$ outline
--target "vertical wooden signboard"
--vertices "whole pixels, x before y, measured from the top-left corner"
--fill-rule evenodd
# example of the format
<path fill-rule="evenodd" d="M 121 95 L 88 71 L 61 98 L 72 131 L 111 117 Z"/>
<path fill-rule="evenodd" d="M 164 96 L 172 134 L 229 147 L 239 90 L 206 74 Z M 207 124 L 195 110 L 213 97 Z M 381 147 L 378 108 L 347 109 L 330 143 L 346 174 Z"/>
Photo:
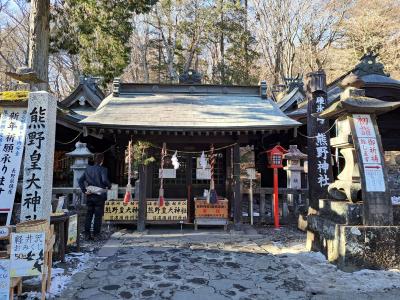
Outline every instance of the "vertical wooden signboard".
<path fill-rule="evenodd" d="M 328 185 L 333 182 L 333 177 L 331 161 L 329 126 L 329 121 L 324 119 L 319 118 L 313 114 L 322 112 L 327 106 L 326 79 L 324 71 L 320 71 L 307 74 L 307 96 L 308 100 L 307 117 L 307 126 L 308 168 L 309 190 L 309 202 L 311 207 L 318 210 L 319 199 L 328 198 Z"/>
<path fill-rule="evenodd" d="M 10 272 L 12 277 L 16 277 L 31 276 L 41 275 L 45 267 L 44 265 L 45 259 L 44 260 L 45 240 L 45 232 L 34 232 L 32 233 L 12 233 L 11 238 L 11 268 Z"/>
<path fill-rule="evenodd" d="M 392 205 L 387 183 L 387 176 L 384 169 L 383 149 L 375 117 L 374 115 L 364 114 L 354 114 L 350 117 L 350 125 L 352 130 L 353 140 L 356 149 L 358 162 L 360 167 L 360 171 L 362 187 L 362 195 L 364 212 L 364 225 L 391 225 L 393 221 Z"/>

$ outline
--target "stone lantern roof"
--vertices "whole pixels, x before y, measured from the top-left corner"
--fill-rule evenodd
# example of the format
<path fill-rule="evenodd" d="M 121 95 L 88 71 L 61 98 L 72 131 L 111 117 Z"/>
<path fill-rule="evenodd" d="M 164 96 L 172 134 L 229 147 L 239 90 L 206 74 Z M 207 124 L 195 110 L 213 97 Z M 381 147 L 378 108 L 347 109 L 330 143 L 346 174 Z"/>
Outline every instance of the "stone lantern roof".
<path fill-rule="evenodd" d="M 94 154 L 88 150 L 86 146 L 86 143 L 83 143 L 78 141 L 75 146 L 75 148 L 72 152 L 66 153 L 67 156 L 77 158 L 87 158 L 92 156 Z"/>
<path fill-rule="evenodd" d="M 285 154 L 284 154 L 283 158 L 289 160 L 305 160 L 308 158 L 307 154 L 302 153 L 297 147 L 297 145 L 290 145 L 287 153 Z"/>

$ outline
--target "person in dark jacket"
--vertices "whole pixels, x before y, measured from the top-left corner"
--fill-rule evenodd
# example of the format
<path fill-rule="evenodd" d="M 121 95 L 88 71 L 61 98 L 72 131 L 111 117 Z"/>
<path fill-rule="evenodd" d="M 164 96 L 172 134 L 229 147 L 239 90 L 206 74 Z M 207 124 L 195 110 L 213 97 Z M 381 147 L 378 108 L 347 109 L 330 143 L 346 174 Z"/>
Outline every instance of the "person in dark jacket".
<path fill-rule="evenodd" d="M 108 178 L 108 173 L 107 168 L 103 167 L 104 156 L 101 152 L 94 155 L 94 166 L 88 166 L 78 183 L 83 193 L 87 194 L 87 211 L 85 223 L 85 235 L 87 238 L 91 238 L 90 232 L 93 217 L 94 215 L 94 227 L 93 231 L 94 237 L 98 237 L 101 230 L 102 219 L 104 212 L 104 205 L 107 198 L 106 188 L 111 188 L 111 184 Z M 93 192 L 93 189 L 103 189 L 99 192 Z"/>

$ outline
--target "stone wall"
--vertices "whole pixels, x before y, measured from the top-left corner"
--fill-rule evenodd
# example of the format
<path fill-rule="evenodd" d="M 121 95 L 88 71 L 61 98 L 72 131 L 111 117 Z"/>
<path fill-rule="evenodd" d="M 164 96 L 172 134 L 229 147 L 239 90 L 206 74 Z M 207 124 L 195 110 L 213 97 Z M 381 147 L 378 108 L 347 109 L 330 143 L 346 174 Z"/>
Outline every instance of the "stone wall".
<path fill-rule="evenodd" d="M 399 191 L 398 195 L 392 195 L 395 196 L 400 196 L 400 151 L 385 151 L 385 164 L 388 174 L 389 188 L 392 190 L 399 190 Z"/>

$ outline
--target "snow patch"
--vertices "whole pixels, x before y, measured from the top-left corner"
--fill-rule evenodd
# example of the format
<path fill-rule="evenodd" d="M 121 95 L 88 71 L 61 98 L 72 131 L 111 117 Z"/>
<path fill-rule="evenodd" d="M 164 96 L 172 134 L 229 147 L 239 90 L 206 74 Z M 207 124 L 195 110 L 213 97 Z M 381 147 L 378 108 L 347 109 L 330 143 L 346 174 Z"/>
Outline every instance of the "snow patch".
<path fill-rule="evenodd" d="M 88 261 L 92 258 L 92 255 L 88 253 L 70 253 L 65 256 L 65 261 L 67 265 L 72 265 L 68 269 L 58 268 L 52 268 L 52 278 L 50 290 L 48 294 L 53 298 L 61 294 L 61 293 L 67 286 L 71 281 L 73 275 L 86 269 Z M 41 293 L 39 292 L 30 292 L 24 294 L 27 300 L 31 300 L 40 299 Z M 28 280 L 24 280 L 24 283 L 27 283 L 31 285 L 40 285 L 40 277 L 36 277 Z"/>
<path fill-rule="evenodd" d="M 352 234 L 360 236 L 361 234 L 360 230 L 356 227 L 352 227 L 350 231 L 351 231 Z"/>
<path fill-rule="evenodd" d="M 391 198 L 393 206 L 394 205 L 400 205 L 400 196 L 393 196 Z"/>

